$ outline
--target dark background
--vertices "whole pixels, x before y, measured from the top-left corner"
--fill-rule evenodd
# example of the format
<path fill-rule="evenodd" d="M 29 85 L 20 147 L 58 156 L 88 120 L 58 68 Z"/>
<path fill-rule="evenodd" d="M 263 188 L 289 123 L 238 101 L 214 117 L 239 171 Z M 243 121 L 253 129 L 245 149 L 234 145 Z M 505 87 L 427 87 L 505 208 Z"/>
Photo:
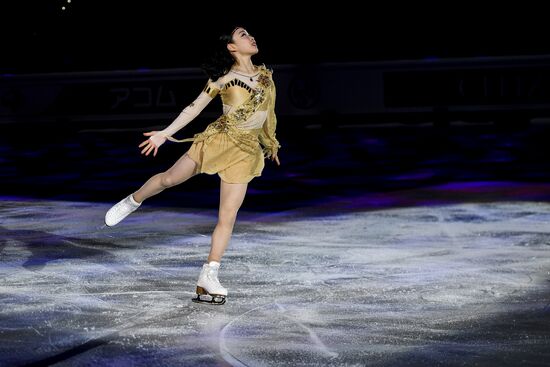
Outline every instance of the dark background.
<path fill-rule="evenodd" d="M 198 67 L 216 36 L 240 24 L 256 37 L 260 51 L 255 63 L 313 66 L 320 64 L 373 61 L 441 60 L 455 58 L 471 59 L 492 56 L 533 56 L 550 54 L 548 13 L 534 2 L 490 3 L 445 2 L 439 5 L 424 3 L 405 5 L 396 2 L 380 4 L 339 1 L 324 5 L 318 3 L 143 1 L 42 0 L 2 2 L 0 72 L 8 83 L 12 75 L 31 73 L 128 70 Z M 500 190 L 513 182 L 545 183 L 549 180 L 550 125 L 515 119 L 513 113 L 505 125 L 498 124 L 486 113 L 479 123 L 437 123 L 435 116 L 427 115 L 413 124 L 387 123 L 357 116 L 352 120 L 342 116 L 325 115 L 279 118 L 277 132 L 282 148 L 279 155 L 282 165 L 278 167 L 268 160 L 262 177 L 252 181 L 245 208 L 270 211 L 359 196 L 365 193 L 407 189 L 456 182 L 453 200 L 498 200 Z M 114 203 L 137 189 L 152 175 L 168 169 L 189 146 L 165 143 L 157 157 L 141 155 L 137 147 L 144 139 L 143 132 L 168 125 L 172 120 L 87 121 L 85 126 L 66 120 L 49 123 L 31 123 L 22 116 L 4 126 L 0 141 L 1 194 L 64 200 L 82 200 Z M 219 180 L 214 176 L 203 175 L 155 197 L 149 204 L 217 207 Z M 506 198 L 546 200 L 550 198 L 545 190 L 534 192 L 513 192 Z M 202 130 L 209 121 L 200 116 L 182 136 Z M 495 195 L 469 196 L 478 186 Z M 93 111 L 101 100 L 84 100 Z M 182 105 L 172 111 L 174 117 L 186 106 Z M 406 86 L 414 92 L 419 83 Z M 6 103 L 12 101 L 13 95 L 7 94 Z M 393 90 L 403 90 L 398 84 Z"/>
<path fill-rule="evenodd" d="M 277 2 L 157 1 L 133 1 L 75 0 L 41 0 L 2 2 L 2 54 L 0 69 L 4 73 L 153 68 L 194 67 L 199 65 L 212 41 L 220 34 L 238 25 L 246 27 L 257 39 L 260 50 L 257 60 L 269 64 L 284 64 L 384 60 L 391 60 L 549 54 L 550 50 L 547 12 L 535 2 L 492 3 L 482 2 L 446 2 L 437 6 L 427 2 L 410 5 L 397 2 L 383 3 L 348 1 L 328 2 L 324 5 L 314 2 L 287 3 Z"/>

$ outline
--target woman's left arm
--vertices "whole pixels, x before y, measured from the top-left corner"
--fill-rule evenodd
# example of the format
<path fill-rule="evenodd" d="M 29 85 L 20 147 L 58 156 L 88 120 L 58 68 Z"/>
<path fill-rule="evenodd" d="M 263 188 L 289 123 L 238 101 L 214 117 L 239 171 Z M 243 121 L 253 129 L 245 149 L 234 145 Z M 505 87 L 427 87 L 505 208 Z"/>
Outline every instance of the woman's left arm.
<path fill-rule="evenodd" d="M 269 157 L 273 160 L 276 160 L 278 164 L 280 164 L 277 155 L 278 151 L 281 146 L 276 137 L 277 118 L 276 117 L 275 110 L 276 90 L 274 84 L 272 86 L 272 90 L 269 97 L 267 109 L 267 117 L 264 123 L 262 130 L 259 135 L 260 142 L 263 147 L 264 156 Z"/>

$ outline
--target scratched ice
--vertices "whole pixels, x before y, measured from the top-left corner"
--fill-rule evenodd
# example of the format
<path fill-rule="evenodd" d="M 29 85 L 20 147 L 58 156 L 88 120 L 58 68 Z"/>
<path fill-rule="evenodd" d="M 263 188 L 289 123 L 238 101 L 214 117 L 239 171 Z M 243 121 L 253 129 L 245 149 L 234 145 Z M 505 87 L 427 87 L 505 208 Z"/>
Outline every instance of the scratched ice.
<path fill-rule="evenodd" d="M 216 218 L 216 211 L 142 207 L 115 228 L 101 228 L 107 204 L 45 201 L 36 202 L 0 201 L 0 251 L 0 365 L 7 366 L 36 362 L 59 365 L 160 365 L 309 366 L 335 365 L 406 366 L 453 365 L 543 366 L 550 362 L 550 282 L 550 204 L 537 202 L 468 203 L 455 205 L 423 206 L 337 213 L 326 211 L 310 217 L 303 208 L 274 215 L 242 211 L 220 271 L 220 280 L 229 290 L 228 302 L 223 306 L 198 305 L 190 302 L 200 267 L 207 254 Z"/>

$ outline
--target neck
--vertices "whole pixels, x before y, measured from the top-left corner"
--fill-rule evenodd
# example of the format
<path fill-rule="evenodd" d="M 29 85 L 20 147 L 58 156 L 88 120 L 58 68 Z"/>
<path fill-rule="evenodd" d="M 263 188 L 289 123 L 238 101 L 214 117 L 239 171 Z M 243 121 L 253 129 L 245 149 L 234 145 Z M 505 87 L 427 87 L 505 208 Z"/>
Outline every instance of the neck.
<path fill-rule="evenodd" d="M 247 73 L 253 73 L 256 71 L 250 56 L 244 56 L 236 55 L 236 60 L 233 66 L 233 69 Z"/>

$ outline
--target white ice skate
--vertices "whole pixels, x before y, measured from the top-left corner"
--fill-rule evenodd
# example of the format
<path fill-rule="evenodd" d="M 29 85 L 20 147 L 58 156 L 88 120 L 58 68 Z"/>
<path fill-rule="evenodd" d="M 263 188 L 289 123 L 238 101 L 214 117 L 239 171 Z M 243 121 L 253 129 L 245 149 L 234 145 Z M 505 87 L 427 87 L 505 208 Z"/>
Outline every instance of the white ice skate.
<path fill-rule="evenodd" d="M 200 274 L 196 289 L 197 296 L 191 300 L 198 303 L 207 303 L 217 305 L 221 305 L 225 303 L 227 294 L 227 289 L 222 286 L 221 285 L 218 279 L 218 271 L 220 266 L 219 262 L 212 261 L 208 264 L 204 264 Z"/>
<path fill-rule="evenodd" d="M 134 211 L 142 204 L 137 202 L 136 202 L 131 194 L 119 202 L 109 209 L 105 216 L 105 224 L 108 226 L 113 226 L 117 224 Z"/>

